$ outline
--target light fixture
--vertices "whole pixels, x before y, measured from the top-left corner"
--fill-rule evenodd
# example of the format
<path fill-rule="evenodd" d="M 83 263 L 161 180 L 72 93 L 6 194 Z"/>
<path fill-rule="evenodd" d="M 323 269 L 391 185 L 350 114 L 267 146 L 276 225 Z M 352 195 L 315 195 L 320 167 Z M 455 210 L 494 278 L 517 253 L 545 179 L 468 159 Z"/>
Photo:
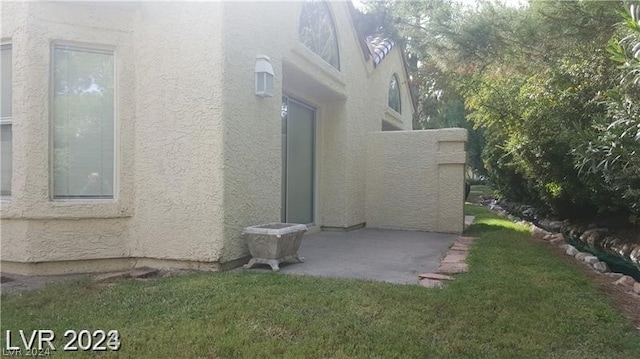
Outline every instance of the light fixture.
<path fill-rule="evenodd" d="M 274 73 L 272 65 L 269 57 L 265 55 L 258 55 L 256 60 L 255 71 L 255 92 L 257 96 L 262 97 L 272 97 L 274 94 Z"/>

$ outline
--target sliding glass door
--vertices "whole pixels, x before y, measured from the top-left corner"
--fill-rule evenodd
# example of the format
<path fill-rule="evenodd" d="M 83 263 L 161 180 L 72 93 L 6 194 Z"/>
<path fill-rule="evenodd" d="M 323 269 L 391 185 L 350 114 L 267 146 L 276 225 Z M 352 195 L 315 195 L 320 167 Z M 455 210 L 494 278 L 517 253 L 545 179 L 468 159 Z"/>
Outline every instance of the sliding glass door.
<path fill-rule="evenodd" d="M 282 147 L 283 158 L 282 221 L 290 223 L 310 224 L 314 222 L 315 164 L 315 109 L 284 95 L 282 107 L 283 133 Z"/>

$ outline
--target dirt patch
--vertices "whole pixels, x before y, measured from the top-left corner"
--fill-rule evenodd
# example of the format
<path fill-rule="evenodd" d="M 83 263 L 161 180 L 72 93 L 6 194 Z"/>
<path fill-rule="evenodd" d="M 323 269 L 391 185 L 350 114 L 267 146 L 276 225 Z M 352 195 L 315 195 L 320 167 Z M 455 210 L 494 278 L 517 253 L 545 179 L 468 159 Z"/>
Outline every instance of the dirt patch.
<path fill-rule="evenodd" d="M 114 281 L 130 278 L 134 278 L 141 281 L 150 280 L 172 276 L 189 274 L 197 271 L 190 270 L 151 270 L 144 268 L 135 268 L 125 272 L 114 272 L 82 274 L 53 275 L 51 276 L 27 276 L 5 273 L 1 273 L 0 293 L 14 293 L 24 291 L 41 289 L 53 283 L 68 281 L 77 281 L 87 279 L 92 279 L 94 283 L 99 286 L 106 287 L 115 285 Z"/>
<path fill-rule="evenodd" d="M 49 276 L 26 276 L 14 274 L 3 273 L 1 274 L 2 280 L 0 283 L 0 293 L 4 294 L 30 290 L 35 290 L 43 288 L 48 285 L 56 282 L 80 280 L 88 277 L 90 274 L 73 274 Z"/>

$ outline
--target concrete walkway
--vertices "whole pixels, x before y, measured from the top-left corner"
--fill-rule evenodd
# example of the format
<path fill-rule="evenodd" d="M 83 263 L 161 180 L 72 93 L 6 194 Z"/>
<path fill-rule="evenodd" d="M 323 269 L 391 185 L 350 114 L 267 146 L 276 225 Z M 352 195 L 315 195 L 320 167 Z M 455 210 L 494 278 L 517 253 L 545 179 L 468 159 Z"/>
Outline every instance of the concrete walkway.
<path fill-rule="evenodd" d="M 418 274 L 436 270 L 442 257 L 459 236 L 455 235 L 413 231 L 364 228 L 350 232 L 324 232 L 304 237 L 298 254 L 306 258 L 304 263 L 282 263 L 279 269 L 282 273 L 344 278 L 351 278 L 371 280 L 402 284 L 418 284 L 419 279 Z M 271 271 L 268 265 L 258 265 L 249 271 Z"/>

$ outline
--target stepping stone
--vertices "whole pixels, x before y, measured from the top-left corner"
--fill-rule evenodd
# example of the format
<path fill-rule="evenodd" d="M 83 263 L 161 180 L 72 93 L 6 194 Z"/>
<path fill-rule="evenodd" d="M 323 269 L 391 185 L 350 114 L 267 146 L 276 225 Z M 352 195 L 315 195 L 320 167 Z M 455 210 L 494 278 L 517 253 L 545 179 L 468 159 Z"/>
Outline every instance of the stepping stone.
<path fill-rule="evenodd" d="M 102 282 L 107 281 L 120 279 L 129 278 L 130 276 L 129 272 L 108 272 L 110 273 L 105 273 L 99 274 L 94 277 L 94 280 L 98 282 Z"/>
<path fill-rule="evenodd" d="M 463 262 L 466 260 L 468 252 L 456 251 L 449 251 L 442 261 L 444 263 L 458 263 Z"/>
<path fill-rule="evenodd" d="M 430 279 L 421 279 L 419 282 L 420 285 L 424 287 L 431 288 L 442 288 L 444 284 L 442 281 Z"/>
<path fill-rule="evenodd" d="M 134 278 L 147 278 L 156 275 L 159 271 L 160 270 L 147 267 L 142 267 L 138 268 L 134 268 L 129 271 L 129 275 Z"/>
<path fill-rule="evenodd" d="M 457 243 L 463 244 L 465 245 L 469 245 L 474 242 L 477 238 L 478 237 L 466 237 L 460 236 L 456 242 Z"/>
<path fill-rule="evenodd" d="M 446 263 L 441 263 L 438 267 L 436 271 L 437 273 L 446 274 L 454 274 L 458 273 L 467 272 L 468 270 L 468 265 L 465 263 L 448 263 L 444 262 Z"/>
<path fill-rule="evenodd" d="M 432 273 L 425 273 L 417 275 L 422 279 L 442 280 L 454 280 L 455 278 L 451 276 L 442 274 Z"/>
<path fill-rule="evenodd" d="M 468 251 L 469 249 L 468 245 L 463 244 L 455 242 L 450 249 L 452 250 L 459 251 Z"/>

